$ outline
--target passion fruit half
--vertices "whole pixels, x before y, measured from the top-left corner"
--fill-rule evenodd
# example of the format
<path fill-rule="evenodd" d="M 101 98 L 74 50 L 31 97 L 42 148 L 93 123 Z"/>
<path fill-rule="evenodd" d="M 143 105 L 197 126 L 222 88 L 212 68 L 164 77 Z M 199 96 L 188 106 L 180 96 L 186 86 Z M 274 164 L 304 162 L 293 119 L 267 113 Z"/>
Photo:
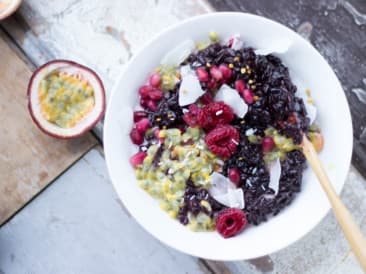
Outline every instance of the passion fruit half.
<path fill-rule="evenodd" d="M 75 62 L 64 60 L 54 60 L 43 65 L 34 72 L 30 80 L 27 91 L 28 101 L 28 106 L 32 119 L 43 132 L 51 136 L 58 138 L 67 139 L 76 138 L 82 135 L 98 123 L 104 114 L 105 108 L 105 91 L 101 80 L 95 72 L 88 68 Z"/>

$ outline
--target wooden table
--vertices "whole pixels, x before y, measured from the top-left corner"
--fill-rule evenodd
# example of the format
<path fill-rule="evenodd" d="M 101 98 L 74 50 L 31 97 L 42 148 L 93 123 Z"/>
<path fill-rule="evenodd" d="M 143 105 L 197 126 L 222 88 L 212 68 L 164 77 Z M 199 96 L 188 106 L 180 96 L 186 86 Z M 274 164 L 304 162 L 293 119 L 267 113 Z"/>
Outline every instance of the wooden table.
<path fill-rule="evenodd" d="M 316 228 L 301 240 L 289 247 L 274 254 L 248 261 L 226 262 L 207 261 L 183 254 L 163 245 L 146 233 L 127 213 L 115 193 L 108 178 L 101 145 L 97 145 L 60 176 L 45 190 L 10 220 L 0 228 L 0 273 L 250 273 L 362 273 L 331 212 Z M 362 91 L 365 87 L 365 45 L 366 39 L 364 26 L 366 22 L 366 6 L 363 1 L 309 1 L 297 0 L 290 4 L 280 1 L 219 1 L 213 0 L 210 4 L 202 0 L 179 1 L 119 0 L 110 1 L 84 0 L 25 0 L 18 13 L 0 24 L 0 33 L 17 54 L 32 68 L 54 58 L 63 58 L 75 60 L 96 69 L 103 79 L 109 92 L 116 78 L 132 55 L 150 38 L 158 31 L 178 21 L 191 16 L 214 11 L 214 7 L 220 10 L 244 10 L 274 18 L 306 35 L 332 64 L 345 87 L 352 105 L 353 115 L 360 115 L 355 124 L 362 126 L 361 106 L 354 103 L 356 98 L 363 98 Z M 342 194 L 342 199 L 353 213 L 361 227 L 366 233 L 366 182 L 356 169 L 352 167 Z M 342 65 L 357 66 L 344 59 L 343 55 L 358 57 L 357 70 L 348 71 Z M 357 153 L 354 163 L 365 175 L 362 153 Z M 354 32 L 348 37 L 342 37 L 345 22 L 353 25 L 349 27 Z M 362 147 L 362 137 L 356 135 L 356 148 Z M 94 132 L 100 139 L 102 126 L 98 125 Z M 352 48 L 331 46 L 344 43 Z M 363 129 L 356 128 L 356 134 L 362 133 Z M 361 42 L 350 46 L 348 41 Z M 323 29 L 332 25 L 335 29 Z M 328 31 L 339 35 L 327 35 Z M 347 81 L 348 76 L 352 78 L 352 82 Z"/>

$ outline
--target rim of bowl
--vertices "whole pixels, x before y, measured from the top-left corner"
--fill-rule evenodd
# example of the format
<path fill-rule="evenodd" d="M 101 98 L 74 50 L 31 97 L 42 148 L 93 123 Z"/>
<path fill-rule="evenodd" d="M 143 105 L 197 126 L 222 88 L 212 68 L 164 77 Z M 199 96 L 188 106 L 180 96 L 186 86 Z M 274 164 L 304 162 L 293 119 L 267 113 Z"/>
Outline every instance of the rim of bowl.
<path fill-rule="evenodd" d="M 343 88 L 339 80 L 334 71 L 327 61 L 314 47 L 310 42 L 306 40 L 300 35 L 288 27 L 278 22 L 268 18 L 250 13 L 238 12 L 213 12 L 208 14 L 199 15 L 183 20 L 166 28 L 159 32 L 146 42 L 134 55 L 126 64 L 126 69 L 124 69 L 116 79 L 117 79 L 114 85 L 107 105 L 105 119 L 103 134 L 103 141 L 107 140 L 108 128 L 110 112 L 110 108 L 109 106 L 113 99 L 114 95 L 118 90 L 118 84 L 128 68 L 147 47 L 152 43 L 160 39 L 167 33 L 177 28 L 189 23 L 212 17 L 223 18 L 228 16 L 245 17 L 251 17 L 258 20 L 262 20 L 268 23 L 276 25 L 289 31 L 297 36 L 313 53 L 327 65 L 343 93 L 339 95 L 345 103 L 345 107 L 348 111 L 343 114 L 348 122 L 347 126 L 351 129 L 345 134 L 348 135 L 347 139 L 350 140 L 347 161 L 347 166 L 344 167 L 346 171 L 342 179 L 342 185 L 338 191 L 336 190 L 338 194 L 342 191 L 351 164 L 351 160 L 353 143 L 353 128 L 350 110 Z M 325 210 L 323 215 L 316 219 L 312 220 L 308 230 L 298 233 L 296 239 L 287 239 L 283 241 L 281 246 L 277 246 L 268 251 L 267 254 L 259 254 L 253 253 L 252 256 L 246 256 L 244 257 L 239 254 L 237 256 L 223 257 L 205 256 L 205 254 L 200 254 L 197 252 L 190 250 L 189 251 L 173 245 L 160 237 L 158 233 L 153 232 L 144 226 L 143 222 L 132 214 L 131 215 L 139 224 L 143 229 L 160 241 L 168 246 L 173 248 L 181 252 L 206 259 L 222 261 L 230 261 L 251 259 L 263 256 L 277 252 L 299 241 L 309 233 L 324 219 L 331 209 L 330 203 L 327 203 L 327 209 Z M 109 144 L 105 141 L 104 145 L 105 151 L 105 157 L 107 165 L 107 169 L 110 176 L 112 173 L 110 169 L 108 151 Z M 120 199 L 116 185 L 116 184 L 111 177 L 112 184 Z M 128 212 L 131 212 L 128 205 L 124 204 Z"/>

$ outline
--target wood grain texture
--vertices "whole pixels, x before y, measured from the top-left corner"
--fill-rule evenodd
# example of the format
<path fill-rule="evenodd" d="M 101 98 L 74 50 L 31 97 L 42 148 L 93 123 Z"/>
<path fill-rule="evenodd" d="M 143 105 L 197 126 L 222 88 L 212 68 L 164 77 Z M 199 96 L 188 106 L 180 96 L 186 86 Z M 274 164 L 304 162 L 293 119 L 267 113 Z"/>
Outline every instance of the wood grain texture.
<path fill-rule="evenodd" d="M 334 70 L 341 82 L 350 105 L 353 121 L 354 137 L 353 164 L 357 167 L 361 174 L 366 175 L 366 53 L 366 2 L 362 0 L 298 0 L 294 1 L 280 0 L 275 1 L 267 0 L 258 1 L 242 0 L 209 0 L 213 7 L 220 11 L 240 11 L 252 13 L 264 16 L 275 20 L 293 29 L 298 31 L 313 44 L 330 64 Z M 339 115 L 335 109 L 335 115 Z"/>
<path fill-rule="evenodd" d="M 32 73 L 27 66 L 10 48 L 5 42 L 3 38 L 3 33 L 0 33 L 0 58 L 1 62 L 0 69 L 0 149 L 0 224 L 2 223 L 18 210 L 56 177 L 93 146 L 96 144 L 96 140 L 89 134 L 82 138 L 72 141 L 59 140 L 47 136 L 40 131 L 33 123 L 28 112 L 26 92 L 27 84 Z"/>

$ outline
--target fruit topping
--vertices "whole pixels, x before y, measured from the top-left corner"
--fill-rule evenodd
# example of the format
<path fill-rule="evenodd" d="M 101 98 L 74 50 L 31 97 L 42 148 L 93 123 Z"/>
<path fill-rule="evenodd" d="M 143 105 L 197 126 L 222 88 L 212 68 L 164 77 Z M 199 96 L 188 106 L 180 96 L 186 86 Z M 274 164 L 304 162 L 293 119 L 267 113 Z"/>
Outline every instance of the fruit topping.
<path fill-rule="evenodd" d="M 247 221 L 245 213 L 241 210 L 237 208 L 228 208 L 220 212 L 216 219 L 216 229 L 224 238 L 228 238 L 236 235 L 242 231 L 245 227 L 247 223 Z"/>
<path fill-rule="evenodd" d="M 28 107 L 33 120 L 42 131 L 54 137 L 63 138 L 75 138 L 83 134 L 90 129 L 102 118 L 105 108 L 105 94 L 103 85 L 97 74 L 90 69 L 74 62 L 62 60 L 55 60 L 41 66 L 33 73 L 28 86 Z"/>
<path fill-rule="evenodd" d="M 238 130 L 234 127 L 229 125 L 219 125 L 209 132 L 205 137 L 205 141 L 209 149 L 214 153 L 219 156 L 226 158 L 235 153 L 237 146 L 239 142 L 239 134 Z"/>

